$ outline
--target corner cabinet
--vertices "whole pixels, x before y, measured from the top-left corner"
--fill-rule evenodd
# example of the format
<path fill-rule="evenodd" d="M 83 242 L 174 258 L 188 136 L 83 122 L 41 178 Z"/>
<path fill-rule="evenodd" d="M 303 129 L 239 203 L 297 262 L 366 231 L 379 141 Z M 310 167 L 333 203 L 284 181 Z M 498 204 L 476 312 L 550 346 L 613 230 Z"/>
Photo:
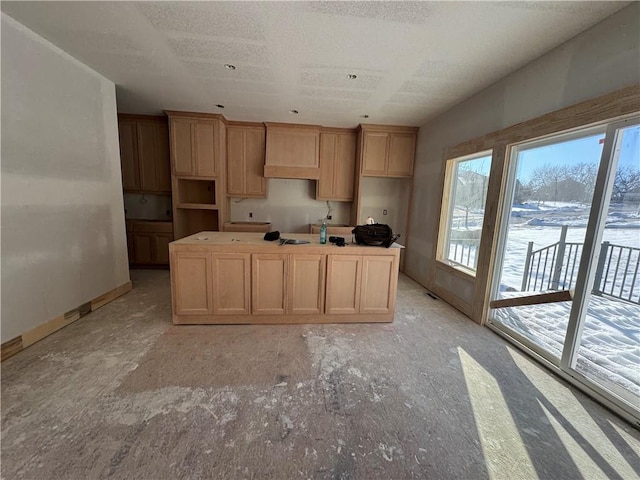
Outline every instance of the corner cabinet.
<path fill-rule="evenodd" d="M 414 159 L 418 127 L 403 127 L 361 124 L 360 129 L 360 135 L 361 175 L 366 176 L 389 177 L 409 177 L 413 176 Z"/>
<path fill-rule="evenodd" d="M 264 172 L 264 177 L 271 178 L 314 179 L 318 179 L 320 175 L 319 161 L 320 151 L 320 126 L 316 125 L 288 124 L 280 123 L 265 123 L 266 129 L 266 148 Z"/>
<path fill-rule="evenodd" d="M 352 201 L 354 196 L 354 187 L 356 156 L 357 134 L 356 130 L 323 129 L 320 134 L 320 175 L 316 188 L 316 200 Z"/>
<path fill-rule="evenodd" d="M 159 116 L 133 115 L 120 114 L 118 118 L 118 122 L 123 188 L 125 193 L 143 193 L 164 194 L 171 193 L 169 150 L 169 139 L 167 118 Z"/>
<path fill-rule="evenodd" d="M 264 174 L 265 152 L 265 128 L 263 124 L 252 124 L 228 123 L 226 130 L 227 152 L 227 197 L 254 198 L 267 198 L 266 180 Z"/>

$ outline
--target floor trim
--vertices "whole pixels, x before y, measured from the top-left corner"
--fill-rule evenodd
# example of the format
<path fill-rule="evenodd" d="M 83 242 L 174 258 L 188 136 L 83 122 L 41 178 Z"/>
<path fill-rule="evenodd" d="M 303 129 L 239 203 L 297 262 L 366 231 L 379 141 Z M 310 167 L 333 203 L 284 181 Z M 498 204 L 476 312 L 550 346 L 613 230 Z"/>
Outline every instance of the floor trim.
<path fill-rule="evenodd" d="M 69 311 L 64 314 L 54 318 L 0 345 L 0 356 L 2 361 L 7 359 L 51 334 L 70 324 L 103 306 L 128 292 L 132 289 L 132 282 L 129 281 Z"/>

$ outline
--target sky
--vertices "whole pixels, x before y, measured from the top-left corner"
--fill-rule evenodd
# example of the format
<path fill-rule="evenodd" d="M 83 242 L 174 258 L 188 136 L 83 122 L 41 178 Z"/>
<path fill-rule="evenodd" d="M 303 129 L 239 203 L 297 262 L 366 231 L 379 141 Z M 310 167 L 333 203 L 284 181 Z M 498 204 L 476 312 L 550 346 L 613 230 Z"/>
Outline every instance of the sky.
<path fill-rule="evenodd" d="M 599 165 L 603 147 L 604 133 L 596 134 L 551 145 L 522 150 L 519 156 L 517 177 L 523 184 L 528 182 L 534 170 L 547 164 L 556 165 L 573 165 L 584 162 Z M 618 167 L 627 166 L 640 170 L 640 125 L 625 127 L 622 139 L 622 144 Z M 468 169 L 488 176 L 491 162 L 491 156 L 471 160 L 465 165 Z"/>
<path fill-rule="evenodd" d="M 546 146 L 520 151 L 518 163 L 518 178 L 521 182 L 526 183 L 534 170 L 547 164 L 554 165 L 573 165 L 584 162 L 599 165 L 603 146 L 604 134 L 597 134 L 582 138 Z M 618 167 L 627 166 L 640 170 L 640 125 L 635 125 L 624 129 Z"/>

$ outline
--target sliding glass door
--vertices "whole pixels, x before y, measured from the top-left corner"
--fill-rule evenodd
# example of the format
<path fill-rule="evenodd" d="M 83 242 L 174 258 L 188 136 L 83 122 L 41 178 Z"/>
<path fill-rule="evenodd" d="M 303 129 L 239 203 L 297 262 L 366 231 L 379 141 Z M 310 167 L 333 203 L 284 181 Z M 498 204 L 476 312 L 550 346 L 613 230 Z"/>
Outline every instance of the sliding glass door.
<path fill-rule="evenodd" d="M 637 417 L 640 409 L 640 120 L 636 118 L 512 146 L 507 173 L 508 177 L 490 302 L 489 325 L 536 353 L 573 379 Z"/>

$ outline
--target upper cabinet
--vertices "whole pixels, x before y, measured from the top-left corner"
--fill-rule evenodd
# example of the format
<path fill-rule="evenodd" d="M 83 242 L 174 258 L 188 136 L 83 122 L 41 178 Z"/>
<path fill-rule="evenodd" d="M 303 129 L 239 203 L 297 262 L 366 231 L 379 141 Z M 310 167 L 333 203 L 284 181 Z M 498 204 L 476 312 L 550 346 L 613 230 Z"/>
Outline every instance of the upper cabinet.
<path fill-rule="evenodd" d="M 119 132 L 123 187 L 125 193 L 171 193 L 168 126 L 166 117 L 161 117 L 137 115 L 119 115 Z"/>
<path fill-rule="evenodd" d="M 361 168 L 361 175 L 366 176 L 389 177 L 412 177 L 418 127 L 403 127 L 376 125 L 367 125 L 363 124 L 360 131 L 361 153 L 362 157 Z"/>
<path fill-rule="evenodd" d="M 227 126 L 227 196 L 232 197 L 255 198 L 265 198 L 267 190 L 264 174 L 265 148 L 265 128 L 263 124 L 235 123 L 230 122 Z"/>
<path fill-rule="evenodd" d="M 320 176 L 317 183 L 316 192 L 316 199 L 320 200 L 343 201 L 353 201 L 356 154 L 357 134 L 355 130 L 341 129 L 322 129 L 320 136 Z"/>
<path fill-rule="evenodd" d="M 170 121 L 172 173 L 177 176 L 214 177 L 219 175 L 219 165 L 221 154 L 218 147 L 220 145 L 221 131 L 224 127 L 221 120 L 215 116 L 200 118 L 179 115 L 181 112 L 168 112 Z"/>
<path fill-rule="evenodd" d="M 314 125 L 285 124 L 281 123 L 265 123 L 266 129 L 266 150 L 264 172 L 264 177 L 271 178 L 318 179 L 320 175 L 319 161 L 320 153 L 320 126 Z"/>

